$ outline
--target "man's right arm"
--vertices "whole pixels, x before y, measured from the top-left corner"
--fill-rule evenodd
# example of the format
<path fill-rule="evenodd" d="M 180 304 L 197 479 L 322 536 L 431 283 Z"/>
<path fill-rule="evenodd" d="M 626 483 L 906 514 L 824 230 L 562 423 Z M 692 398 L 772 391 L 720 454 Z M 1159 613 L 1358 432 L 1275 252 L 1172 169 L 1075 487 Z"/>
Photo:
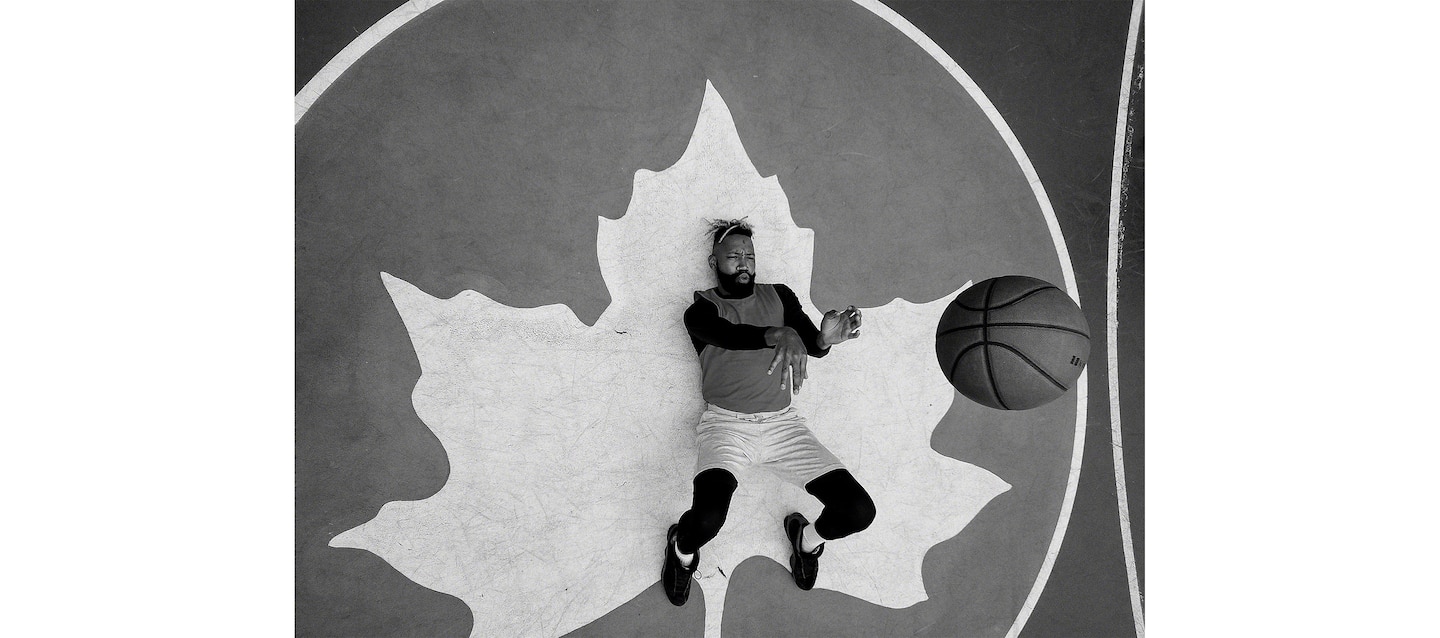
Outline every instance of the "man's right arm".
<path fill-rule="evenodd" d="M 685 311 L 684 322 L 698 353 L 708 344 L 731 350 L 758 350 L 770 347 L 766 340 L 767 327 L 747 324 L 737 324 L 720 317 L 718 309 L 711 301 L 697 295 L 695 302 Z"/>

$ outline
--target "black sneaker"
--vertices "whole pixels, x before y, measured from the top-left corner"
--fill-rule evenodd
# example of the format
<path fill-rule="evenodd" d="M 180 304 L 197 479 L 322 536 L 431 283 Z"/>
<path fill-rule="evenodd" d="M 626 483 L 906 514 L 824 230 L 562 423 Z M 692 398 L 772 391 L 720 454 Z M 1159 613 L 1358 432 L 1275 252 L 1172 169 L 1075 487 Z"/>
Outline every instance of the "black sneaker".
<path fill-rule="evenodd" d="M 818 557 L 824 552 L 824 544 L 820 545 L 813 553 L 803 551 L 801 547 L 801 534 L 804 528 L 810 522 L 799 512 L 789 514 L 784 520 L 784 529 L 792 549 L 790 564 L 793 579 L 799 588 L 808 591 L 813 587 L 818 573 Z"/>
<path fill-rule="evenodd" d="M 676 540 L 678 524 L 670 526 L 667 535 L 667 541 L 665 547 L 665 558 L 662 570 L 662 585 L 669 600 L 673 605 L 683 606 L 687 601 L 693 574 L 699 564 L 699 553 L 697 549 L 689 568 L 683 565 L 676 553 Z"/>

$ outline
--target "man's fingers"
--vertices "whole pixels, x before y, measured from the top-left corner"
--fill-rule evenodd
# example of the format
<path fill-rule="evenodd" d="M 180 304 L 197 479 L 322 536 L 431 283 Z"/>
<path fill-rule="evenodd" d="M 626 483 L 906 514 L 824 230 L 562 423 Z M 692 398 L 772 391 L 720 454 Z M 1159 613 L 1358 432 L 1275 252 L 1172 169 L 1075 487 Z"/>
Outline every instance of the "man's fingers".
<path fill-rule="evenodd" d="M 774 356 L 767 370 L 767 375 L 771 375 L 777 366 L 784 358 L 784 354 L 783 349 L 777 348 Z"/>
<path fill-rule="evenodd" d="M 797 395 L 806 377 L 804 363 L 804 359 L 799 359 L 793 367 L 792 379 L 793 385 L 793 392 Z"/>

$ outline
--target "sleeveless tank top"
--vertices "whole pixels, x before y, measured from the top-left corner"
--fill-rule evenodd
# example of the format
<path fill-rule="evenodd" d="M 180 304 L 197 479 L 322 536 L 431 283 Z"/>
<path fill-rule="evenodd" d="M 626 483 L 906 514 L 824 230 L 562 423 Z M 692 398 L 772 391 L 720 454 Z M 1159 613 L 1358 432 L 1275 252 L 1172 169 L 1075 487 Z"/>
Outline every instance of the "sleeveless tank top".
<path fill-rule="evenodd" d="M 702 376 L 702 395 L 706 402 L 728 410 L 746 413 L 766 412 L 783 410 L 791 404 L 790 390 L 781 388 L 781 370 L 770 376 L 766 371 L 775 354 L 773 347 L 756 350 L 730 350 L 707 344 L 699 354 Z M 784 306 L 773 285 L 756 283 L 752 296 L 740 299 L 728 299 L 720 296 L 716 289 L 696 292 L 716 306 L 721 318 L 734 323 L 769 327 L 784 325 Z"/>

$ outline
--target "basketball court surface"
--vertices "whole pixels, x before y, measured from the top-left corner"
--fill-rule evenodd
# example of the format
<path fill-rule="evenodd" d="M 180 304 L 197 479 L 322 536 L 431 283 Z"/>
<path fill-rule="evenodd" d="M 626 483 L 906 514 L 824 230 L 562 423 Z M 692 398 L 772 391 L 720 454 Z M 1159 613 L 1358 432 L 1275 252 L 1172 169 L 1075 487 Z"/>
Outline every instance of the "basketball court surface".
<path fill-rule="evenodd" d="M 736 1 L 298 0 L 296 7 L 296 233 L 295 632 L 302 636 L 1144 636 L 1144 7 L 1128 1 Z M 819 512 L 809 495 L 762 475 L 745 476 L 724 530 L 702 553 L 689 604 L 672 607 L 658 585 L 664 529 L 688 506 L 699 398 L 696 361 L 679 319 L 694 290 L 709 287 L 703 219 L 720 217 L 755 223 L 759 281 L 790 284 L 812 315 L 853 304 L 866 312 L 865 336 L 816 361 L 795 403 L 821 438 L 874 494 L 880 513 L 870 529 L 827 546 L 815 590 L 801 592 L 790 579 L 780 519 L 786 511 Z M 970 285 L 1007 274 L 1046 280 L 1078 302 L 1089 328 L 1090 356 L 1076 384 L 1055 401 L 1024 412 L 985 408 L 950 388 L 935 356 L 936 323 L 946 305 Z"/>

